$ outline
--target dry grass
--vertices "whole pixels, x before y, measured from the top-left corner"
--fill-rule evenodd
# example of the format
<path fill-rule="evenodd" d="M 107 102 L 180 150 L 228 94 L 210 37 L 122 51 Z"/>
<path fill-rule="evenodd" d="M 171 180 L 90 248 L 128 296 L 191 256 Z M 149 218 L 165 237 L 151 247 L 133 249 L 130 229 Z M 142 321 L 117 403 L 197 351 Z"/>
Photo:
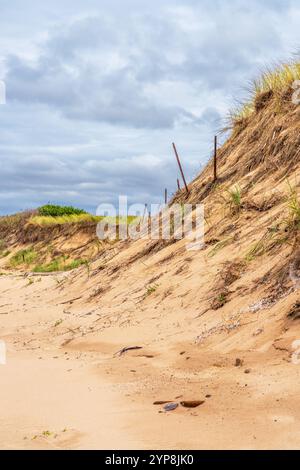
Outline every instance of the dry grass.
<path fill-rule="evenodd" d="M 300 202 L 297 191 L 296 187 L 292 187 L 290 183 L 288 181 L 289 193 L 287 200 L 287 203 L 289 212 L 289 216 L 287 222 L 287 226 L 292 229 L 299 230 L 300 228 Z"/>
<path fill-rule="evenodd" d="M 105 219 L 109 223 L 114 223 L 116 220 L 118 225 L 126 222 L 129 224 L 137 218 L 133 216 L 123 217 L 110 217 L 96 216 L 89 214 L 80 214 L 78 215 L 73 215 L 55 216 L 57 217 L 49 216 L 35 216 L 31 218 L 28 222 L 29 224 L 39 226 L 47 226 L 60 225 L 71 224 L 94 223 L 98 223 Z"/>
<path fill-rule="evenodd" d="M 300 62 L 296 62 L 292 63 L 286 63 L 282 64 L 274 70 L 268 68 L 265 73 L 259 79 L 254 81 L 254 89 L 256 97 L 264 93 L 271 91 L 275 94 L 284 91 L 293 84 L 294 81 L 300 79 Z"/>
<path fill-rule="evenodd" d="M 43 226 L 71 224 L 90 222 L 97 222 L 101 220 L 101 217 L 93 216 L 89 214 L 81 214 L 79 215 L 67 215 L 54 217 L 52 216 L 34 216 L 27 222 L 32 225 Z"/>
<path fill-rule="evenodd" d="M 300 62 L 291 62 L 279 65 L 278 67 L 274 69 L 268 68 L 261 76 L 261 77 L 253 81 L 250 87 L 250 96 L 249 100 L 232 110 L 229 115 L 229 125 L 233 128 L 247 121 L 255 112 L 263 108 L 266 102 L 273 96 L 280 98 L 287 90 L 291 88 L 295 80 L 300 80 Z"/>

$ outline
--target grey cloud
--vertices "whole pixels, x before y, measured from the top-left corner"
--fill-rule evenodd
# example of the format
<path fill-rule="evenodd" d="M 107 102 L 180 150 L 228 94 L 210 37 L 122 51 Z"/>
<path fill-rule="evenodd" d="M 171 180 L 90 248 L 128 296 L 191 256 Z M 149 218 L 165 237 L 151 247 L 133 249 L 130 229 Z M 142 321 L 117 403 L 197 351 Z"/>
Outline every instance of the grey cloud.
<path fill-rule="evenodd" d="M 1 45 L 6 66 L 7 105 L 0 108 L 0 149 L 1 169 L 0 214 L 40 205 L 45 202 L 70 203 L 92 210 L 101 202 L 115 202 L 118 194 L 127 194 L 132 202 L 158 202 L 162 200 L 165 186 L 171 192 L 176 189 L 178 170 L 170 144 L 176 140 L 188 180 L 192 178 L 211 154 L 213 137 L 232 103 L 231 96 L 242 97 L 243 89 L 265 64 L 282 59 L 288 51 L 293 52 L 300 41 L 297 19 L 300 9 L 297 1 L 268 0 L 264 2 L 239 0 L 171 0 L 146 2 L 142 0 L 67 0 L 62 1 L 13 0 L 3 6 L 0 25 L 5 41 Z"/>

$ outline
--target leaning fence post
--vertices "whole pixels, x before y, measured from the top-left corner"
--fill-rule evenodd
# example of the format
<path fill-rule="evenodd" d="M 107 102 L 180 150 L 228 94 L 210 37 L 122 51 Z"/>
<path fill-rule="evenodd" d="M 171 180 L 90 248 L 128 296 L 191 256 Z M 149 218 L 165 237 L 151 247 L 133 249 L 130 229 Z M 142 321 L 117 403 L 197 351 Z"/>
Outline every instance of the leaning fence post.
<path fill-rule="evenodd" d="M 181 174 L 185 187 L 187 194 L 189 194 L 189 191 L 184 174 L 180 160 L 175 144 L 176 143 L 172 143 L 173 147 L 178 164 Z"/>
<path fill-rule="evenodd" d="M 217 140 L 217 136 L 215 136 L 214 141 L 214 181 L 213 179 L 214 183 L 217 179 L 217 146 L 218 142 Z"/>

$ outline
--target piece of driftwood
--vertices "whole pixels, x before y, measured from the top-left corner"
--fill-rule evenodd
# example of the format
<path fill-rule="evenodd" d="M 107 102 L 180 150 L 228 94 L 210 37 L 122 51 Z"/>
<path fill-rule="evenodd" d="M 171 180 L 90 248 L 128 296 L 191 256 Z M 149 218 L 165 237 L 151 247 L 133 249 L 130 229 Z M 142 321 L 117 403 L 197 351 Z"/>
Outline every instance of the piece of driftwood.
<path fill-rule="evenodd" d="M 205 403 L 205 401 L 201 400 L 203 401 L 183 401 L 179 404 L 182 404 L 180 405 L 186 408 L 195 408 Z"/>
<path fill-rule="evenodd" d="M 114 357 L 123 355 L 125 353 L 129 351 L 136 350 L 144 349 L 142 347 L 138 346 L 134 346 L 132 347 L 125 347 L 119 351 L 114 354 Z"/>
<path fill-rule="evenodd" d="M 64 302 L 61 302 L 60 305 L 65 305 L 69 303 L 72 303 L 76 301 L 81 299 L 83 297 L 82 296 L 72 299 L 69 300 Z"/>

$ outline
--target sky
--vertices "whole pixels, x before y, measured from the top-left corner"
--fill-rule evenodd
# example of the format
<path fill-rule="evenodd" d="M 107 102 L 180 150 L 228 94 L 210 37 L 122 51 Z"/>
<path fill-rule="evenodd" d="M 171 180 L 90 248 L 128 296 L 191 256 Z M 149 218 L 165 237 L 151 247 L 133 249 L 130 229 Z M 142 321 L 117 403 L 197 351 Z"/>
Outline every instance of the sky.
<path fill-rule="evenodd" d="M 246 96 L 251 82 L 266 67 L 291 58 L 300 48 L 300 2 L 292 0 L 184 0 L 118 0 L 0 0 L 0 79 L 6 84 L 6 104 L 0 104 L 0 215 L 37 207 L 46 203 L 71 204 L 95 213 L 97 206 L 104 203 L 117 203 L 118 195 L 127 195 L 130 203 L 159 203 L 163 201 L 165 188 L 172 194 L 176 190 L 179 173 L 171 144 L 175 141 L 188 181 L 195 177 L 211 155 L 214 135 L 225 126 L 229 111 Z"/>

